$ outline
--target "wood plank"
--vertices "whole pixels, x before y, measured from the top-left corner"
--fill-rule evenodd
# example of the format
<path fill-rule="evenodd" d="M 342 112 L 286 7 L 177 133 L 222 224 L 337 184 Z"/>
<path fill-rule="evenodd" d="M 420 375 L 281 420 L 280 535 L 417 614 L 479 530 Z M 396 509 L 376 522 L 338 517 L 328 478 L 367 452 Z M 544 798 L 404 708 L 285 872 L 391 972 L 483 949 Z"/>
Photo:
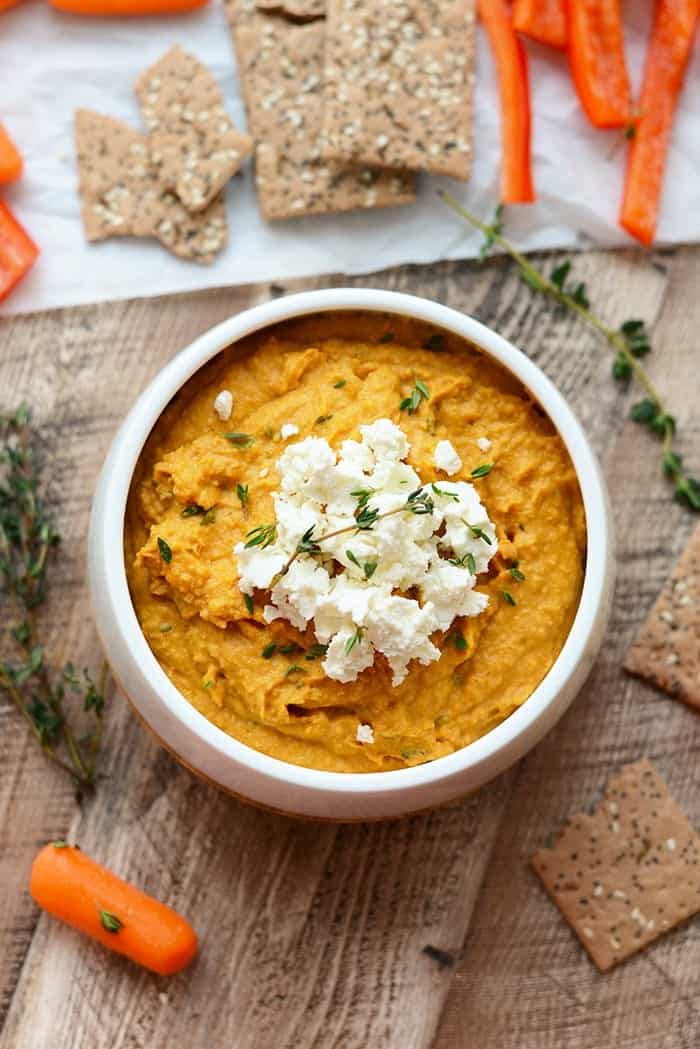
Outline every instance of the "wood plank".
<path fill-rule="evenodd" d="M 3 406 L 9 410 L 23 401 L 31 404 L 46 433 L 46 475 L 50 482 L 50 495 L 59 508 L 59 529 L 64 539 L 45 625 L 47 648 L 56 667 L 70 657 L 77 666 L 98 665 L 101 659 L 91 619 L 85 581 L 85 538 L 91 496 L 97 472 L 117 424 L 136 395 L 167 357 L 206 327 L 254 301 L 255 289 L 199 296 L 196 314 L 186 301 L 116 304 L 18 317 L 0 324 L 0 384 Z M 63 836 L 76 812 L 73 787 L 59 771 L 52 768 L 27 735 L 13 708 L 3 701 L 0 707 L 0 860 L 0 943 L 0 1023 L 5 1015 L 38 915 L 26 891 L 31 858 L 47 839 Z M 148 337 L 131 346 L 129 332 L 144 327 Z"/>
<path fill-rule="evenodd" d="M 71 831 L 87 850 L 191 915 L 203 937 L 203 955 L 191 973 L 166 981 L 137 971 L 43 917 L 36 926 L 32 902 L 14 892 L 0 913 L 2 941 L 12 943 L 11 958 L 0 960 L 0 984 L 13 999 L 0 1042 L 2 1049 L 144 1046 L 156 1049 L 184 1039 L 194 1047 L 235 1041 L 237 1049 L 303 1046 L 423 1047 L 430 1044 L 452 975 L 421 952 L 427 943 L 455 953 L 460 948 L 500 825 L 498 865 L 509 871 L 515 853 L 504 851 L 509 830 L 523 833 L 531 816 L 525 788 L 510 796 L 517 773 L 511 772 L 472 799 L 425 816 L 377 827 L 315 827 L 256 812 L 200 784 L 157 748 L 118 699 L 109 713 L 106 747 L 109 777 L 94 801 L 75 811 L 67 791 L 63 808 L 56 812 L 57 783 L 26 743 L 15 751 L 1 775 L 9 796 L 4 819 L 14 852 L 7 862 L 16 890 L 23 884 L 32 854 L 41 840 Z M 136 394 L 167 358 L 204 328 L 269 293 L 268 287 L 82 308 L 15 320 L 0 329 L 0 376 L 4 387 L 27 397 L 56 429 L 55 470 L 67 526 L 68 559 L 51 608 L 66 655 L 80 636 L 84 659 L 98 660 L 83 583 L 83 538 L 94 477 L 114 428 Z M 637 455 L 645 493 L 651 489 L 654 468 L 643 434 L 624 425 L 620 396 L 608 379 L 610 364 L 589 332 L 537 304 L 503 261 L 480 267 L 468 262 L 405 268 L 365 278 L 304 282 L 304 287 L 346 283 L 413 291 L 476 314 L 514 339 L 553 376 L 581 414 L 599 453 L 613 461 L 619 433 Z M 667 287 L 666 275 L 624 254 L 591 253 L 577 260 L 577 269 L 598 286 L 597 298 L 616 323 L 632 311 L 654 319 Z M 636 509 L 649 528 L 654 515 L 637 500 Z M 33 796 L 33 806 L 19 809 L 17 796 Z M 654 514 L 669 504 L 659 488 Z M 602 768 L 611 760 L 604 748 L 596 758 Z"/>
<path fill-rule="evenodd" d="M 700 744 L 700 717 L 620 670 L 624 652 L 696 522 L 691 514 L 670 502 L 667 487 L 658 470 L 656 450 L 630 421 L 606 456 L 605 466 L 613 498 L 618 535 L 618 580 L 614 614 L 604 651 L 585 690 L 560 724 L 523 762 L 500 832 L 434 1049 L 467 1049 L 478 1029 L 480 1049 L 620 1049 L 690 1049 L 700 1044 L 700 939 L 697 922 L 666 937 L 618 969 L 601 977 L 528 868 L 528 858 L 570 814 L 595 802 L 615 767 L 646 754 L 653 760 L 696 827 L 700 825 L 697 755 Z M 649 367 L 677 414 L 685 452 L 696 473 L 700 468 L 700 418 L 697 411 L 697 332 L 700 314 L 696 291 L 700 270 L 700 252 L 683 250 L 672 259 L 654 333 L 655 352 Z"/>

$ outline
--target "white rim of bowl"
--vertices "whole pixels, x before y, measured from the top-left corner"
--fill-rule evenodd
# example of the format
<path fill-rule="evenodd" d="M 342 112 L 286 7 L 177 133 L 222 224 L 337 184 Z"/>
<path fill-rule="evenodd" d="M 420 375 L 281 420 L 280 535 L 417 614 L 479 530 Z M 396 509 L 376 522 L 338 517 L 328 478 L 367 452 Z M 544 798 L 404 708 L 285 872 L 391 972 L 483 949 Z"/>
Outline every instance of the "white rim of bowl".
<path fill-rule="evenodd" d="M 340 288 L 293 294 L 247 309 L 210 329 L 177 354 L 157 375 L 137 399 L 116 436 L 107 458 L 109 465 L 110 513 L 100 527 L 105 549 L 118 551 L 106 573 L 107 596 L 125 642 L 172 716 L 219 754 L 283 784 L 338 794 L 384 794 L 432 784 L 490 761 L 535 725 L 576 670 L 583 655 L 605 592 L 606 563 L 610 540 L 606 520 L 606 498 L 600 469 L 580 424 L 558 389 L 524 353 L 480 322 L 432 300 L 396 292 L 371 289 Z M 123 541 L 126 503 L 133 473 L 143 446 L 167 404 L 189 378 L 218 353 L 247 336 L 277 323 L 311 314 L 348 310 L 402 315 L 454 333 L 504 365 L 540 403 L 562 438 L 574 465 L 584 503 L 588 553 L 582 593 L 575 619 L 562 649 L 547 674 L 523 704 L 482 737 L 452 753 L 406 769 L 359 773 L 345 773 L 304 768 L 260 752 L 229 736 L 198 712 L 171 682 L 153 654 L 140 627 L 127 585 Z M 601 555 L 591 559 L 591 549 Z"/>

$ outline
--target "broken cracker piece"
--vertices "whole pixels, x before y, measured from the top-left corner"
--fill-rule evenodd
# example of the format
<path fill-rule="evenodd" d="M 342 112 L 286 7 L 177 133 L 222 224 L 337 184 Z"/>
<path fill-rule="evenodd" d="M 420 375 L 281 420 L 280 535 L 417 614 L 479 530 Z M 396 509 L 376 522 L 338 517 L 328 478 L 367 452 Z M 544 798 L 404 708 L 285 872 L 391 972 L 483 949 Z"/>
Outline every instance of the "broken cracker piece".
<path fill-rule="evenodd" d="M 237 130 L 223 107 L 223 96 L 211 72 L 193 56 L 175 45 L 139 78 L 135 86 L 145 123 L 150 133 L 151 156 L 164 186 L 173 190 L 188 210 L 194 212 L 203 211 L 253 151 L 253 139 Z"/>
<path fill-rule="evenodd" d="M 307 215 L 410 203 L 415 200 L 414 177 L 404 172 L 381 171 L 369 167 L 348 169 L 346 165 L 323 161 L 321 157 L 320 138 L 322 115 L 322 83 L 325 22 L 317 21 L 299 25 L 271 15 L 265 15 L 243 0 L 234 0 L 226 6 L 231 22 L 250 128 L 256 141 L 256 183 L 263 216 L 270 221 Z"/>
<path fill-rule="evenodd" d="M 226 243 L 227 229 L 223 198 L 217 197 L 204 211 L 191 215 L 174 194 L 161 183 L 157 168 L 150 162 L 148 138 L 122 121 L 81 108 L 75 115 L 75 136 L 79 173 L 79 190 L 82 200 L 82 220 L 88 241 L 96 241 L 115 236 L 148 236 L 157 238 L 171 251 L 180 257 L 203 263 L 210 262 Z"/>
<path fill-rule="evenodd" d="M 475 22 L 474 0 L 362 0 L 328 0 L 323 125 L 323 157 L 339 161 L 427 171 L 466 180 L 471 172 L 471 136 Z"/>
<path fill-rule="evenodd" d="M 571 817 L 552 848 L 542 848 L 530 861 L 545 888 L 599 969 L 605 972 L 700 910 L 700 838 L 649 761 L 645 759 L 622 768 L 620 774 L 608 783 L 603 800 L 591 815 L 584 812 Z"/>
<path fill-rule="evenodd" d="M 624 665 L 628 671 L 649 681 L 672 696 L 700 710 L 700 525 L 693 533 L 670 578 L 662 590 L 627 654 Z"/>

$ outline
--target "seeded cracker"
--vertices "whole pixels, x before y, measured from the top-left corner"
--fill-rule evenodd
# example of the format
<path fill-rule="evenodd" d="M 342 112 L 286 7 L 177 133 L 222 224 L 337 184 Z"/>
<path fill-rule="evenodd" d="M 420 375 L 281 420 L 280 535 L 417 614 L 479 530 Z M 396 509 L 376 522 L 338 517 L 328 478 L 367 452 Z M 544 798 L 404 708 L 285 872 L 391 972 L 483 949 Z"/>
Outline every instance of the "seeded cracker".
<path fill-rule="evenodd" d="M 326 0 L 256 0 L 256 7 L 262 11 L 278 12 L 299 21 L 306 21 L 324 17 L 326 12 Z"/>
<path fill-rule="evenodd" d="M 231 22 L 250 128 L 256 142 L 256 180 L 261 208 L 265 219 L 277 220 L 306 215 L 409 203 L 415 200 L 413 177 L 403 172 L 382 172 L 367 167 L 348 170 L 346 166 L 320 160 L 320 135 L 322 116 L 322 76 L 325 21 L 297 25 L 277 16 L 263 14 L 244 0 L 230 0 L 227 10 Z"/>
<path fill-rule="evenodd" d="M 163 186 L 149 158 L 147 138 L 123 122 L 88 110 L 77 110 L 75 122 L 75 135 L 79 172 L 79 189 L 82 200 L 82 219 L 88 242 L 124 235 L 157 237 L 171 252 L 181 257 L 204 263 L 212 261 L 216 253 L 225 245 L 227 235 L 225 211 L 222 198 L 218 197 L 202 212 L 191 216 L 174 194 Z"/>
<path fill-rule="evenodd" d="M 151 159 L 156 164 L 163 184 L 174 191 L 188 210 L 194 212 L 203 210 L 242 165 L 254 148 L 250 136 L 238 132 L 224 110 L 222 93 L 209 70 L 190 54 L 175 45 L 139 78 L 135 88 L 150 135 Z"/>
<path fill-rule="evenodd" d="M 323 133 L 323 157 L 354 163 L 365 163 L 427 171 L 467 180 L 471 167 L 471 126 L 475 20 L 473 0 L 328 0 Z"/>
<path fill-rule="evenodd" d="M 541 849 L 531 861 L 545 888 L 600 970 L 605 972 L 700 910 L 700 838 L 684 815 L 649 761 L 645 759 L 622 768 L 622 772 L 608 783 L 604 799 L 591 816 L 583 812 L 570 818 L 552 849 Z"/>
<path fill-rule="evenodd" d="M 670 579 L 664 587 L 628 653 L 624 665 L 627 670 L 650 681 L 673 697 L 700 710 L 700 525 L 695 530 Z"/>

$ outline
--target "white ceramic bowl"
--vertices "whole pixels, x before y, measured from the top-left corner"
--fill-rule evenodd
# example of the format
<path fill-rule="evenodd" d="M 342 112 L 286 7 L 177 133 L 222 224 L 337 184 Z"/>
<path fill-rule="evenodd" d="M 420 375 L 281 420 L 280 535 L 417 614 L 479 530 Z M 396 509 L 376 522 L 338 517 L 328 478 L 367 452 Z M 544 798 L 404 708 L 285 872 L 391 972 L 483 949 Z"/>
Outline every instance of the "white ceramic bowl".
<path fill-rule="evenodd" d="M 510 343 L 475 320 L 435 302 L 397 293 L 375 290 L 341 289 L 312 291 L 275 300 L 238 314 L 208 331 L 177 355 L 157 376 L 137 400 L 114 439 L 99 478 L 92 509 L 89 537 L 89 577 L 97 628 L 117 682 L 145 724 L 183 764 L 235 795 L 272 809 L 316 819 L 369 820 L 395 817 L 445 803 L 475 790 L 524 756 L 561 717 L 587 677 L 601 644 L 609 610 L 613 581 L 613 533 L 605 486 L 598 464 L 580 425 L 565 400 L 543 373 Z M 386 312 L 412 317 L 464 337 L 512 371 L 547 411 L 568 449 L 579 479 L 587 521 L 588 560 L 580 603 L 570 634 L 550 671 L 524 704 L 496 728 L 459 751 L 413 768 L 376 773 L 346 774 L 307 769 L 261 754 L 225 734 L 189 704 L 163 672 L 141 631 L 128 590 L 123 553 L 123 531 L 126 501 L 134 468 L 147 437 L 166 405 L 183 384 L 219 351 L 250 334 L 277 322 L 313 313 L 351 309 Z"/>

